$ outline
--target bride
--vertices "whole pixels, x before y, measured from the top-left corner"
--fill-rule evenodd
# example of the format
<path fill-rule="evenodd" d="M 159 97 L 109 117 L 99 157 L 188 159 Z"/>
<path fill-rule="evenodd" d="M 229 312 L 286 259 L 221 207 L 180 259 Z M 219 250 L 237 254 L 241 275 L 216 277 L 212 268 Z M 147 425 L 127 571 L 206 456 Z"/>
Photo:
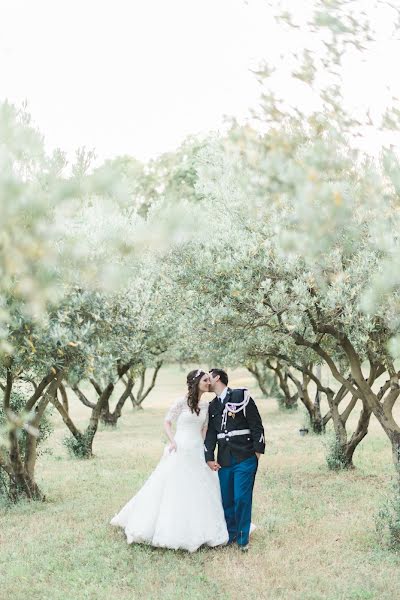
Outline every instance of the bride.
<path fill-rule="evenodd" d="M 199 369 L 190 372 L 187 377 L 188 391 L 184 397 L 176 401 L 165 416 L 164 427 L 170 442 L 156 468 L 140 490 L 111 520 L 111 524 L 124 529 L 128 543 L 138 542 L 147 543 L 153 546 L 187 550 L 194 553 L 201 545 L 216 546 L 228 543 L 228 534 L 222 505 L 220 487 L 217 473 L 208 467 L 204 455 L 204 440 L 208 423 L 208 403 L 201 399 L 204 392 L 208 392 L 210 381 L 208 374 Z M 176 432 L 174 437 L 171 424 L 176 422 Z"/>

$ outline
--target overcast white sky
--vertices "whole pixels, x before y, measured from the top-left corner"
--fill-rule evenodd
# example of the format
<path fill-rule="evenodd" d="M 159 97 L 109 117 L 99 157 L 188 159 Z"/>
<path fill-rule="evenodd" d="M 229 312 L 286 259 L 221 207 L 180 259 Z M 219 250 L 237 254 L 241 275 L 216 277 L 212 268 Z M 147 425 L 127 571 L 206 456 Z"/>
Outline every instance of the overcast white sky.
<path fill-rule="evenodd" d="M 26 99 L 34 120 L 44 134 L 49 148 L 60 147 L 71 155 L 78 146 L 94 147 L 100 160 L 126 152 L 143 160 L 173 148 L 188 134 L 220 128 L 224 115 L 244 116 L 249 108 L 257 103 L 259 87 L 249 68 L 265 57 L 272 61 L 283 49 L 283 41 L 264 2 L 258 0 L 199 0 L 0 0 L 0 98 L 19 103 Z M 350 74 L 349 79 L 358 98 L 381 93 L 388 78 L 400 89 L 400 77 L 392 47 L 384 43 L 378 49 L 364 73 Z"/>

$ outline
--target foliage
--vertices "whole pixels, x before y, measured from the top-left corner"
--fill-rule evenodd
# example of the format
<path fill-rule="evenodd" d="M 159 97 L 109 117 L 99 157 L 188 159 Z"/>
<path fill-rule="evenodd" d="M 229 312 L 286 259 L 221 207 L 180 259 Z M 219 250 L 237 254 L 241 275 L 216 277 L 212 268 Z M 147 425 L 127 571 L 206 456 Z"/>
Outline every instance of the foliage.
<path fill-rule="evenodd" d="M 39 423 L 36 432 L 35 430 L 36 443 L 38 447 L 37 452 L 37 456 L 50 452 L 42 449 L 43 444 L 50 436 L 54 429 L 54 426 L 51 420 L 51 411 L 47 411 L 43 416 Z M 19 386 L 11 393 L 10 405 L 10 409 L 14 415 L 24 415 L 24 409 L 29 396 L 25 386 L 22 381 Z M 27 456 L 28 438 L 31 433 L 31 429 L 28 424 L 17 429 L 17 438 L 19 450 L 22 456 Z M 0 469 L 0 497 L 3 493 L 7 499 L 12 499 L 14 494 L 12 481 L 5 470 Z M 0 428 L 5 429 L 9 423 L 2 406 L 0 404 Z M 3 454 L 8 451 L 8 446 L 3 443 L 0 452 Z M 27 415 L 26 420 L 29 424 L 29 415 Z"/>
<path fill-rule="evenodd" d="M 399 484 L 398 480 L 392 484 L 391 493 L 385 500 L 377 514 L 375 519 L 376 529 L 380 540 L 382 544 L 388 546 L 391 550 L 400 551 L 400 493 Z"/>
<path fill-rule="evenodd" d="M 91 441 L 92 441 L 88 432 L 86 432 L 78 437 L 71 436 L 67 436 L 63 439 L 63 443 L 72 457 L 86 459 L 91 457 Z"/>
<path fill-rule="evenodd" d="M 304 53 L 287 61 L 291 74 L 319 100 L 309 109 L 281 101 L 270 92 L 264 94 L 253 125 L 233 124 L 226 137 L 213 140 L 199 153 L 197 186 L 202 200 L 203 219 L 208 223 L 207 233 L 200 229 L 190 240 L 178 239 L 165 255 L 170 277 L 177 286 L 175 301 L 185 309 L 178 322 L 183 354 L 230 366 L 273 357 L 302 372 L 314 363 L 326 365 L 339 385 L 353 397 L 348 406 L 355 407 L 354 399 L 361 399 L 366 407 L 349 442 L 345 430 L 341 432 L 342 449 L 333 449 L 334 462 L 346 448 L 350 451 L 366 436 L 370 410 L 378 418 L 394 449 L 399 447 L 400 428 L 392 411 L 400 392 L 399 377 L 392 360 L 397 346 L 393 342 L 400 333 L 397 315 L 398 291 L 393 273 L 397 272 L 398 236 L 391 234 L 399 228 L 397 175 L 400 171 L 394 154 L 383 148 L 380 162 L 357 146 L 356 140 L 368 122 L 368 113 L 350 111 L 339 82 L 350 46 L 360 59 L 378 35 L 372 15 L 353 2 L 315 0 L 299 25 L 309 32 Z M 306 374 L 333 403 L 343 398 L 316 378 L 313 372 Z M 389 380 L 377 395 L 372 385 L 386 372 Z M 295 36 L 298 25 L 288 14 L 280 16 Z M 266 89 L 270 83 L 271 68 L 258 73 Z M 383 132 L 387 120 L 370 122 L 372 127 Z M 333 425 L 346 429 L 340 421 L 340 414 Z"/>
<path fill-rule="evenodd" d="M 48 411 L 41 420 L 38 428 L 37 441 L 38 445 L 43 444 L 50 436 L 54 429 L 54 426 L 51 419 L 51 411 Z M 11 409 L 16 415 L 22 412 L 25 406 L 28 396 L 26 390 L 26 386 L 21 386 L 20 388 L 12 392 L 10 406 Z M 22 450 L 26 447 L 27 437 L 27 429 L 21 429 L 18 433 L 18 438 L 20 446 Z M 1 406 L 0 409 L 0 427 L 4 427 L 7 421 Z"/>
<path fill-rule="evenodd" d="M 400 256 L 398 199 L 400 165 L 393 149 L 382 148 L 379 161 L 356 145 L 367 126 L 380 133 L 397 127 L 400 111 L 394 103 L 380 119 L 372 120 L 367 110 L 351 110 L 342 91 L 343 66 L 352 51 L 359 60 L 379 37 L 374 11 L 385 3 L 391 21 L 397 10 L 388 3 L 376 2 L 370 11 L 350 0 L 313 0 L 306 10 L 293 15 L 270 2 L 279 21 L 289 35 L 296 35 L 299 27 L 306 33 L 303 51 L 282 58 L 282 73 L 315 100 L 308 107 L 280 98 L 274 91 L 274 67 L 262 66 L 258 73 L 264 95 L 251 123 L 233 123 L 224 137 L 190 138 L 177 149 L 144 165 L 129 156 L 119 157 L 90 172 L 93 153 L 82 148 L 68 173 L 62 152 L 46 155 L 42 138 L 32 125 L 28 113 L 5 103 L 0 109 L 0 191 L 7 200 L 0 208 L 4 228 L 0 253 L 0 321 L 1 381 L 23 377 L 36 383 L 56 374 L 73 386 L 84 380 L 93 380 L 99 390 L 110 390 L 120 378 L 121 364 L 137 374 L 163 360 L 233 367 L 272 359 L 303 374 L 303 381 L 312 381 L 335 409 L 343 398 L 317 378 L 310 365 L 323 364 L 343 389 L 368 409 L 351 439 L 355 447 L 365 436 L 372 411 L 392 444 L 394 461 L 399 458 L 400 428 L 393 411 L 400 393 L 400 374 L 395 367 L 400 337 L 398 264 Z M 74 454 L 84 454 L 95 433 L 101 410 L 108 408 L 108 399 L 100 393 L 85 432 L 68 423 L 76 435 L 65 443 Z M 345 422 L 338 413 L 333 424 L 338 430 L 328 453 L 328 466 L 338 469 L 348 444 Z M 18 407 L 18 426 L 9 424 L 16 448 L 20 429 L 34 421 Z M 387 380 L 376 393 L 375 382 L 386 373 Z M 29 408 L 46 405 L 42 394 Z M 321 426 L 319 405 L 310 407 Z"/>
<path fill-rule="evenodd" d="M 324 440 L 324 444 L 326 448 L 326 462 L 329 469 L 333 471 L 337 471 L 342 470 L 347 468 L 347 462 L 346 457 L 343 452 L 343 448 L 334 432 L 329 433 Z"/>

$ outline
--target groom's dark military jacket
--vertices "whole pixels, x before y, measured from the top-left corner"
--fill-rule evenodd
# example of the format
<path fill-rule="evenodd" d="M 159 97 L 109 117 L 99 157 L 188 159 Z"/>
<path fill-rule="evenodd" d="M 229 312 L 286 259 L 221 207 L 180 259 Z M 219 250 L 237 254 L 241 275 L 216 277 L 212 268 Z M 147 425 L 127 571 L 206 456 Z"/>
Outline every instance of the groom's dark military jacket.
<path fill-rule="evenodd" d="M 240 462 L 252 456 L 256 453 L 265 453 L 265 445 L 264 430 L 259 412 L 253 399 L 251 397 L 245 409 L 235 414 L 229 411 L 226 417 L 226 423 L 223 427 L 223 412 L 227 402 L 238 403 L 244 401 L 244 389 L 228 389 L 223 402 L 216 396 L 209 404 L 209 422 L 204 444 L 206 461 L 215 461 L 214 452 L 218 442 L 218 451 L 217 462 L 222 466 L 230 466 L 232 455 Z M 227 433 L 248 429 L 251 433 L 228 436 Z M 225 434 L 225 438 L 220 434 Z"/>

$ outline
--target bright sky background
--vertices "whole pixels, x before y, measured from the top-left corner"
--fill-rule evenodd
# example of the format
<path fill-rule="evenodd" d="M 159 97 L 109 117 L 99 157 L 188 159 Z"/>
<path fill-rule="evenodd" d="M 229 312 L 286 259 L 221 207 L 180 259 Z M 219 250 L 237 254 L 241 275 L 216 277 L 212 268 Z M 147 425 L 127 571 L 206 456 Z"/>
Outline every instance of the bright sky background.
<path fill-rule="evenodd" d="M 272 61 L 284 48 L 284 38 L 280 35 L 263 0 L 160 0 L 0 0 L 0 101 L 6 98 L 18 104 L 26 99 L 34 120 L 44 134 L 49 148 L 60 147 L 71 156 L 78 145 L 96 149 L 99 160 L 125 153 L 145 159 L 176 147 L 186 135 L 220 128 L 225 115 L 246 116 L 249 107 L 256 105 L 260 89 L 250 69 L 263 57 Z M 349 72 L 348 79 L 356 97 L 361 99 L 375 95 L 377 102 L 388 78 L 400 95 L 400 71 L 391 46 L 383 42 L 363 72 Z"/>

